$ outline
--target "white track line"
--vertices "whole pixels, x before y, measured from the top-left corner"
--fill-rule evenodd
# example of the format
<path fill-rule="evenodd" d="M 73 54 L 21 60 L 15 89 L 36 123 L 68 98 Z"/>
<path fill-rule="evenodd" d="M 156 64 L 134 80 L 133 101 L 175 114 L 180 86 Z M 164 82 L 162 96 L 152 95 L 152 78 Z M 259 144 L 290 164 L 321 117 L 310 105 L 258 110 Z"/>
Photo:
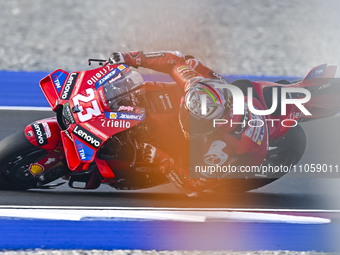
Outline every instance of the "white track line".
<path fill-rule="evenodd" d="M 165 208 L 116 208 L 95 208 L 82 209 L 78 208 L 74 209 L 62 207 L 30 207 L 0 206 L 0 217 L 13 218 L 28 218 L 39 219 L 70 220 L 74 221 L 85 220 L 121 220 L 132 219 L 137 220 L 166 221 L 189 222 L 200 222 L 213 221 L 224 222 L 228 221 L 239 222 L 283 223 L 296 224 L 323 224 L 330 223 L 331 219 L 316 217 L 277 214 L 280 210 L 271 209 L 272 213 L 254 212 L 260 209 L 246 209 L 250 211 L 242 209 L 221 209 L 199 208 L 192 208 L 188 209 L 182 208 L 169 208 L 169 210 Z"/>
<path fill-rule="evenodd" d="M 100 219 L 129 219 L 165 221 L 197 222 L 203 222 L 206 220 L 205 216 L 197 215 L 178 214 L 173 212 L 168 213 L 163 211 L 162 212 L 148 211 L 116 210 L 113 211 L 109 210 L 59 210 L 51 209 L 53 210 L 45 209 L 0 209 L 0 217 L 19 218 L 39 219 L 60 220 L 65 220 L 78 221 L 84 219 L 84 218 L 97 220 Z"/>
<path fill-rule="evenodd" d="M 58 209 L 69 210 L 128 210 L 159 211 L 231 211 L 254 212 L 294 212 L 317 213 L 340 213 L 340 210 L 313 209 L 291 209 L 287 208 L 283 209 L 257 208 L 183 208 L 161 207 L 102 207 L 80 206 L 28 206 L 6 205 L 0 205 L 0 209 L 55 209 L 60 210 Z"/>

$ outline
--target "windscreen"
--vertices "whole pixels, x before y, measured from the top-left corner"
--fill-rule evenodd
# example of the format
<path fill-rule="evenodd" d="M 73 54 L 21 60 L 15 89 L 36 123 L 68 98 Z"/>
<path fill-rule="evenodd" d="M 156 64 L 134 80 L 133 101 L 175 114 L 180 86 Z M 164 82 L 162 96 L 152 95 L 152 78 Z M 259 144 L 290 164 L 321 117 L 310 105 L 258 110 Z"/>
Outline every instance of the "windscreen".
<path fill-rule="evenodd" d="M 124 73 L 122 72 L 108 81 L 102 85 L 104 93 L 105 98 L 108 103 L 111 110 L 116 111 L 121 104 L 120 102 L 123 100 L 127 102 L 131 92 L 132 92 L 139 88 L 143 82 L 143 78 L 138 72 L 134 71 Z"/>

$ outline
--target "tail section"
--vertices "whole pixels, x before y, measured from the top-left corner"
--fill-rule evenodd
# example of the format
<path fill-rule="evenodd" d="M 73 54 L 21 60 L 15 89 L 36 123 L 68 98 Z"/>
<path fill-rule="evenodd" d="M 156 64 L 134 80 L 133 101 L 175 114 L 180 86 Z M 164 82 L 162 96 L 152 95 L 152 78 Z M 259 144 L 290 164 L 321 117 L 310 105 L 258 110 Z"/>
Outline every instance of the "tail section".
<path fill-rule="evenodd" d="M 303 82 L 305 82 L 314 78 L 321 78 L 323 77 L 325 73 L 327 68 L 327 64 L 324 64 L 317 66 L 310 70 L 303 80 Z"/>
<path fill-rule="evenodd" d="M 313 115 L 308 117 L 306 116 L 302 118 L 306 120 L 322 118 L 332 116 L 336 114 L 340 111 L 340 83 L 339 79 L 334 79 L 337 68 L 336 66 L 327 66 L 327 64 L 323 64 L 315 67 L 309 71 L 303 80 L 295 85 L 296 86 L 303 87 L 307 89 L 311 92 L 311 100 L 304 105 Z"/>
<path fill-rule="evenodd" d="M 329 66 L 326 64 L 322 64 L 311 69 L 308 73 L 303 80 L 303 82 L 315 81 L 317 77 L 318 78 L 333 79 L 335 75 L 337 68 L 336 66 Z"/>

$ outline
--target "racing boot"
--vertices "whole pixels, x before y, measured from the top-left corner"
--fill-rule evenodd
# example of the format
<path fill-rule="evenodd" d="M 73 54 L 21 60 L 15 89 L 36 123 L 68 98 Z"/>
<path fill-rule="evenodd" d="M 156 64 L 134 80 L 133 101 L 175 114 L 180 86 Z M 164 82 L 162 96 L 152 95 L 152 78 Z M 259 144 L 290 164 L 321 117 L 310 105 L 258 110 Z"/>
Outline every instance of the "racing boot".
<path fill-rule="evenodd" d="M 155 164 L 159 166 L 158 168 L 179 190 L 185 194 L 190 197 L 198 196 L 202 192 L 217 185 L 217 179 L 197 178 L 190 178 L 190 168 L 178 165 L 174 161 L 168 154 L 156 147 L 150 144 L 144 143 L 143 146 L 143 160 L 149 163 Z"/>

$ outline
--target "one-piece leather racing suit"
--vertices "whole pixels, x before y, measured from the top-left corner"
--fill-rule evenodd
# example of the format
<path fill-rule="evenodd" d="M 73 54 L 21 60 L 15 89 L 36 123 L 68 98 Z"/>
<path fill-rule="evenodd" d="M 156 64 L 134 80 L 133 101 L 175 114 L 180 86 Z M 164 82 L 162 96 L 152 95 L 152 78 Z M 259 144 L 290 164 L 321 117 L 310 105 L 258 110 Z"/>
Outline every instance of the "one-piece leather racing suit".
<path fill-rule="evenodd" d="M 233 115 L 231 102 L 230 111 L 222 117 L 229 123 L 233 121 L 234 125 L 220 125 L 210 133 L 202 137 L 203 143 L 200 157 L 204 165 L 219 166 L 237 166 L 238 172 L 242 166 L 257 166 L 261 164 L 267 154 L 268 148 L 268 129 L 264 116 L 260 116 L 250 113 L 246 103 L 247 97 L 245 97 L 245 115 Z M 166 51 L 148 52 L 136 51 L 127 53 L 113 53 L 110 59 L 116 63 L 125 63 L 136 68 L 142 67 L 169 74 L 176 83 L 184 89 L 187 94 L 193 81 L 201 78 L 218 79 L 227 82 L 223 77 L 205 66 L 196 59 L 190 56 L 185 56 L 181 53 L 177 51 Z M 190 168 L 182 166 L 176 162 L 165 152 L 149 144 L 145 144 L 144 149 L 145 159 L 150 162 L 159 164 L 159 168 L 174 185 L 189 196 L 196 196 L 201 192 L 223 183 L 223 179 L 220 174 L 215 178 L 208 178 L 213 176 L 203 176 L 200 178 L 190 178 Z M 257 99 L 253 98 L 253 105 L 258 109 L 263 109 L 263 107 Z M 260 126 L 247 124 L 260 119 L 263 121 L 264 125 Z M 232 175 L 229 167 L 229 171 L 223 172 L 224 176 Z M 185 135 L 189 135 L 183 130 Z"/>

